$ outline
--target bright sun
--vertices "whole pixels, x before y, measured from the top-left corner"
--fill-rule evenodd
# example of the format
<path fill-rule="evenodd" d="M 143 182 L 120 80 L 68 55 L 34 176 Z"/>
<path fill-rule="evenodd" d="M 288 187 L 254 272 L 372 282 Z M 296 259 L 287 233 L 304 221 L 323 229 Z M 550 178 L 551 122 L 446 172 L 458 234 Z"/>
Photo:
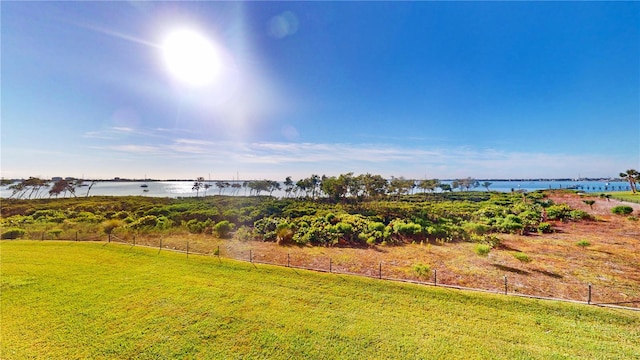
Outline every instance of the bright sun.
<path fill-rule="evenodd" d="M 217 51 L 210 41 L 202 35 L 194 31 L 188 30 L 175 30 L 166 37 L 162 45 L 162 50 L 165 62 L 171 74 L 179 80 L 191 85 L 201 86 L 211 83 L 216 77 L 218 73 L 220 65 L 220 60 Z"/>

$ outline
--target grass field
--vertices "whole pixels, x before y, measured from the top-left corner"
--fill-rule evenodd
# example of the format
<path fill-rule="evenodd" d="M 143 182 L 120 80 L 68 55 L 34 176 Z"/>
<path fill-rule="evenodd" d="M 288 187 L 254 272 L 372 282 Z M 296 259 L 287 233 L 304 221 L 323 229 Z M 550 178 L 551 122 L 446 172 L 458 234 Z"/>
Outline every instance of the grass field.
<path fill-rule="evenodd" d="M 610 194 L 612 198 L 617 199 L 623 201 L 633 202 L 636 203 L 640 203 L 640 193 L 635 193 L 635 194 L 630 191 L 626 191 L 628 192 L 612 192 L 608 194 Z"/>
<path fill-rule="evenodd" d="M 178 358 L 353 359 L 426 358 L 490 359 L 603 359 L 640 358 L 640 312 L 592 307 L 586 305 L 538 300 L 421 286 L 341 275 L 319 273 L 196 256 L 115 244 L 21 241 L 1 241 L 0 245 L 1 267 L 1 359 L 47 358 L 56 359 L 97 358 Z"/>

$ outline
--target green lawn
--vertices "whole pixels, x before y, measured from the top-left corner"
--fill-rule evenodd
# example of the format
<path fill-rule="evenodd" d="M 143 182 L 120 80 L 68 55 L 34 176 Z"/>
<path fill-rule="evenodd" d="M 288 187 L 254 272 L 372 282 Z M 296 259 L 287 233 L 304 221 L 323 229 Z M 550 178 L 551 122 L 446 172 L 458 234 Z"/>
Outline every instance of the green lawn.
<path fill-rule="evenodd" d="M 640 312 L 599 308 L 590 306 L 421 286 L 341 275 L 319 273 L 196 256 L 116 244 L 21 241 L 1 241 L 0 245 L 1 267 L 1 359 L 47 358 L 56 359 L 114 358 L 167 359 L 171 358 L 355 359 L 429 358 L 486 359 L 627 359 L 640 358 Z"/>
<path fill-rule="evenodd" d="M 618 200 L 627 201 L 636 203 L 640 203 L 640 193 L 636 193 L 634 194 L 630 191 L 626 191 L 628 192 L 610 192 L 611 197 Z"/>

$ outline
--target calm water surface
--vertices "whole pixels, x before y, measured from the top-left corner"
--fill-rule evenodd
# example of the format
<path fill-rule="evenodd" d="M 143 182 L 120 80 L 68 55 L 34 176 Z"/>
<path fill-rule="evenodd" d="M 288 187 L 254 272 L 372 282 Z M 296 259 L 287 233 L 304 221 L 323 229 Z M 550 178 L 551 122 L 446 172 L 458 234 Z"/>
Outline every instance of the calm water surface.
<path fill-rule="evenodd" d="M 192 190 L 193 181 L 164 181 L 142 182 L 120 182 L 107 181 L 96 183 L 91 189 L 89 195 L 123 196 L 132 195 L 159 197 L 196 197 L 196 191 Z M 506 192 L 521 190 L 531 191 L 549 189 L 559 189 L 576 188 L 588 192 L 621 191 L 629 191 L 629 183 L 623 182 L 589 181 L 494 181 L 490 186 L 488 190 Z M 210 182 L 211 187 L 206 191 L 206 195 L 236 195 L 240 196 L 249 195 L 249 189 L 241 188 L 237 190 L 231 188 L 219 189 L 215 186 L 215 182 Z M 0 187 L 0 197 L 7 198 L 13 193 L 5 187 Z M 76 193 L 77 196 L 85 196 L 89 186 L 79 188 Z M 285 191 L 274 191 L 272 195 L 278 197 L 285 197 Z M 48 189 L 41 191 L 39 197 L 48 197 Z M 486 191 L 485 187 L 479 187 L 473 190 Z M 201 189 L 198 196 L 204 195 L 205 191 Z M 242 184 L 242 182 L 228 181 L 232 184 L 235 183 Z M 417 187 L 414 192 L 422 192 Z M 262 191 L 261 195 L 269 195 Z M 450 181 L 443 181 L 443 183 L 450 183 Z"/>

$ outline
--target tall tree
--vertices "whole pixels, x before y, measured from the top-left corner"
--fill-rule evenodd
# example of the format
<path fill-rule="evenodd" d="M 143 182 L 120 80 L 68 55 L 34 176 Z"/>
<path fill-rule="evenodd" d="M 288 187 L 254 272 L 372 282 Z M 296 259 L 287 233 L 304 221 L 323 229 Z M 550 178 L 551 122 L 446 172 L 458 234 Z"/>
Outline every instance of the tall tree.
<path fill-rule="evenodd" d="M 418 187 L 423 190 L 426 194 L 426 191 L 433 192 L 435 189 L 439 184 L 439 180 L 435 179 L 424 179 L 426 180 L 421 180 L 418 185 Z"/>
<path fill-rule="evenodd" d="M 365 195 L 369 197 L 376 198 L 380 197 L 386 194 L 387 189 L 388 185 L 388 181 L 380 175 L 373 175 L 368 173 L 363 176 L 362 183 L 363 181 L 364 191 Z"/>
<path fill-rule="evenodd" d="M 472 188 L 475 188 L 479 186 L 479 182 L 476 180 L 470 177 L 466 177 L 468 178 L 458 180 L 459 182 L 460 187 L 466 189 L 464 190 L 469 191 L 471 187 Z"/>
<path fill-rule="evenodd" d="M 289 197 L 295 186 L 292 180 L 291 176 L 287 176 L 284 182 L 285 190 L 285 197 Z"/>
<path fill-rule="evenodd" d="M 492 184 L 492 182 L 486 181 L 484 181 L 481 185 L 486 188 L 487 191 L 489 191 L 489 188 Z"/>
<path fill-rule="evenodd" d="M 198 177 L 194 183 L 192 190 L 196 191 L 196 197 L 200 196 L 199 195 L 199 191 L 203 188 L 204 178 L 205 177 Z"/>
<path fill-rule="evenodd" d="M 630 169 L 625 172 L 620 172 L 620 177 L 628 181 L 631 189 L 634 194 L 637 192 L 636 183 L 640 181 L 640 174 L 637 170 L 633 169 Z"/>
<path fill-rule="evenodd" d="M 347 192 L 347 185 L 343 176 L 342 178 L 333 176 L 330 177 L 322 176 L 321 189 L 327 196 L 335 201 L 337 201 L 345 197 Z"/>

